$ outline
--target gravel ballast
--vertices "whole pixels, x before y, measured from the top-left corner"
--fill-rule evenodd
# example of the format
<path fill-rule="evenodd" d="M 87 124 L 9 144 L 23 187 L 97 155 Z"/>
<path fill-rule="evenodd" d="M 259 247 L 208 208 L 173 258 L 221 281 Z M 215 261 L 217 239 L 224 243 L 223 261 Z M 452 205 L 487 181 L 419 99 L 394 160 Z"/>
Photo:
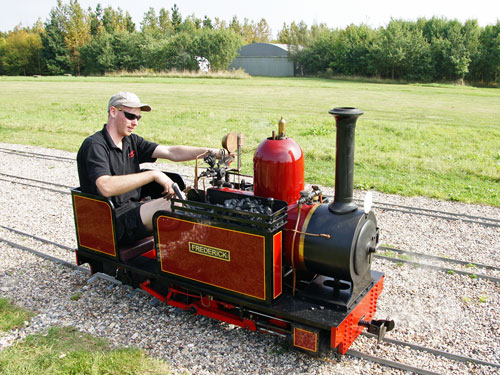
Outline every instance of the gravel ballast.
<path fill-rule="evenodd" d="M 332 354 L 317 360 L 288 350 L 280 338 L 251 332 L 166 306 L 146 294 L 100 279 L 90 280 L 89 274 L 69 269 L 11 247 L 0 241 L 0 296 L 36 312 L 36 316 L 23 328 L 0 334 L 0 350 L 31 333 L 40 332 L 53 325 L 70 325 L 96 336 L 106 337 L 116 346 L 136 346 L 169 363 L 173 373 L 216 374 L 399 374 L 404 372 L 348 356 L 339 363 Z M 438 272 L 375 258 L 371 268 L 386 273 L 384 290 L 379 300 L 376 318 L 396 320 L 396 329 L 387 335 L 393 338 L 490 362 L 500 363 L 500 285 L 493 282 L 451 273 Z M 383 244 L 407 250 L 500 267 L 500 229 L 472 223 L 435 218 L 407 213 L 375 209 Z M 22 231 L 72 247 L 76 246 L 71 196 L 10 182 L 3 176 L 0 182 L 1 225 Z M 453 361 L 407 348 L 361 337 L 353 344 L 352 349 L 444 374 L 489 374 L 499 372 L 496 368 Z M 48 160 L 1 152 L 0 173 L 41 180 L 71 186 L 78 186 L 76 162 Z M 453 212 L 496 219 L 500 218 L 500 208 L 440 201 L 419 197 L 408 198 L 374 192 L 374 201 Z M 0 228 L 0 237 L 71 262 L 75 261 L 73 253 Z M 74 158 L 74 153 L 22 145 L 0 144 L 0 147 Z M 148 166 L 192 176 L 194 168 L 157 162 Z M 355 191 L 355 198 L 364 199 L 365 192 Z M 487 271 L 456 267 L 464 270 L 481 273 Z M 324 193 L 333 195 L 332 188 L 323 188 Z M 489 274 L 498 278 L 498 272 Z M 68 189 L 48 186 L 60 190 Z"/>

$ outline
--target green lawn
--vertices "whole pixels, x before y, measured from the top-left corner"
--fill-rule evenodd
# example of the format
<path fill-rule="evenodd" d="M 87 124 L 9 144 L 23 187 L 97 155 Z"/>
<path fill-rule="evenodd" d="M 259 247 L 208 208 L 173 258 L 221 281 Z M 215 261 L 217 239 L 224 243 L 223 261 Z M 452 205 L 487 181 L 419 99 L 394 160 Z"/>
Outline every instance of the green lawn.
<path fill-rule="evenodd" d="M 146 114 L 135 132 L 158 143 L 218 146 L 223 135 L 229 131 L 239 131 L 247 136 L 244 158 L 245 173 L 251 173 L 253 152 L 261 140 L 271 135 L 281 116 L 286 117 L 288 132 L 302 147 L 306 156 L 306 181 L 332 186 L 334 179 L 335 129 L 333 117 L 327 111 L 338 106 L 356 106 L 366 113 L 358 121 L 356 137 L 355 187 L 405 195 L 417 195 L 500 206 L 500 90 L 446 85 L 404 85 L 294 78 L 211 79 L 193 78 L 132 78 L 108 77 L 104 78 L 48 77 L 38 78 L 0 77 L 0 142 L 21 143 L 76 151 L 84 138 L 101 128 L 106 120 L 106 108 L 109 97 L 119 90 L 133 91 L 154 110 Z"/>
<path fill-rule="evenodd" d="M 12 329 L 19 328 L 23 326 L 25 321 L 29 321 L 34 314 L 29 311 L 20 308 L 12 304 L 5 298 L 0 297 L 0 332 L 4 332 L 8 331 Z"/>
<path fill-rule="evenodd" d="M 12 345 L 0 350 L 0 375 L 18 375 L 22 374 L 37 375 L 66 375 L 70 374 L 89 375 L 121 375 L 126 374 L 169 375 L 170 371 L 168 364 L 161 361 L 147 356 L 145 352 L 136 348 L 112 348 L 109 342 L 103 339 L 94 337 L 70 327 L 52 327 L 48 331 L 28 336 L 24 339 L 17 341 Z M 7 298 L 0 298 L 0 333 L 24 326 L 25 321 L 29 321 L 36 314 L 11 304 Z"/>
<path fill-rule="evenodd" d="M 31 335 L 0 351 L 0 373 L 4 375 L 19 375 L 23 374 L 36 375 L 67 375 L 71 374 L 86 375 L 117 375 L 132 374 L 155 375 L 170 375 L 170 366 L 164 362 L 147 356 L 144 351 L 134 348 L 111 348 L 110 344 L 103 339 L 94 337 L 70 327 L 53 327 L 46 333 Z"/>

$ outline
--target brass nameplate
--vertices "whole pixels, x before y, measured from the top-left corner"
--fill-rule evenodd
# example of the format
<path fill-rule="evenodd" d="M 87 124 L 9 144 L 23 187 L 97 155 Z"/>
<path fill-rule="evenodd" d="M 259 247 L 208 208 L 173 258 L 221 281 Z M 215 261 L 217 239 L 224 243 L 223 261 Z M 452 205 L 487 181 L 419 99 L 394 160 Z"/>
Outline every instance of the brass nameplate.
<path fill-rule="evenodd" d="M 226 261 L 230 261 L 230 253 L 229 251 L 216 248 L 200 244 L 189 242 L 189 252 L 198 254 L 218 259 Z"/>

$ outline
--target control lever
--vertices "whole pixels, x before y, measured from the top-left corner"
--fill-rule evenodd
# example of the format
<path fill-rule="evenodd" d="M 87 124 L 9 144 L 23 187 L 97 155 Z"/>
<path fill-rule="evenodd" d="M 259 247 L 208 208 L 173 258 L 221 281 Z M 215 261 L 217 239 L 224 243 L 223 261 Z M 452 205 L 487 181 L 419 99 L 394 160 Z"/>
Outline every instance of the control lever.
<path fill-rule="evenodd" d="M 173 191 L 174 189 L 175 195 L 176 195 L 178 199 L 184 200 L 186 199 L 183 193 L 180 189 L 177 183 L 173 183 L 172 186 Z"/>

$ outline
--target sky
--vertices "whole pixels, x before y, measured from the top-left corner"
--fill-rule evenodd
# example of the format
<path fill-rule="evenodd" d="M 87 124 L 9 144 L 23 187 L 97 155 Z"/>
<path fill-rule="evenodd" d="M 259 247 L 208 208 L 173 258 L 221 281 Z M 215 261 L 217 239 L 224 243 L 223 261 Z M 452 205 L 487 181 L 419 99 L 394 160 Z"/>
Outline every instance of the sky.
<path fill-rule="evenodd" d="M 77 0 L 84 9 L 90 7 L 94 9 L 99 2 L 104 7 L 109 5 L 116 9 L 120 8 L 130 13 L 138 30 L 145 12 L 152 6 L 158 13 L 161 8 L 169 10 L 176 3 L 183 17 L 194 14 L 198 18 L 209 17 L 213 19 L 217 17 L 228 22 L 235 16 L 242 22 L 246 18 L 257 23 L 261 18 L 265 18 L 272 30 L 274 36 L 282 29 L 283 23 L 287 23 L 304 21 L 308 26 L 324 23 L 330 28 L 344 28 L 350 24 L 359 25 L 363 23 L 374 28 L 387 25 L 391 19 L 415 20 L 421 17 L 430 18 L 434 16 L 455 19 L 463 22 L 469 19 L 476 19 L 480 26 L 496 24 L 500 17 L 500 0 L 490 0 L 461 1 L 453 0 L 344 0 L 252 0 L 243 2 L 236 0 L 151 0 L 147 1 L 133 0 Z M 2 0 L 2 10 L 0 14 L 0 31 L 9 31 L 20 23 L 24 26 L 31 26 L 40 18 L 43 23 L 47 20 L 50 10 L 57 5 L 57 0 L 24 0 L 14 1 Z M 64 4 L 70 0 L 63 0 Z"/>

